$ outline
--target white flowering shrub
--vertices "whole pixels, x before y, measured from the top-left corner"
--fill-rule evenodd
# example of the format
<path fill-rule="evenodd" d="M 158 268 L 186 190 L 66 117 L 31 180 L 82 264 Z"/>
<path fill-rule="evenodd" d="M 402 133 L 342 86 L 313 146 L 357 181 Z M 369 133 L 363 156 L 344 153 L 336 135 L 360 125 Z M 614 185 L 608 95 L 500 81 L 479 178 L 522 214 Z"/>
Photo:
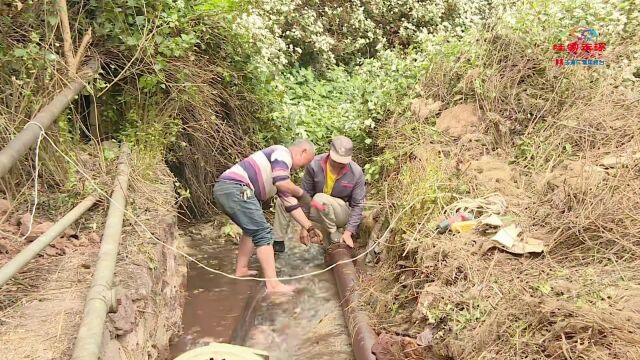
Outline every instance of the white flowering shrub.
<path fill-rule="evenodd" d="M 246 34 L 263 56 L 259 61 L 263 69 L 276 69 L 286 61 L 290 65 L 312 66 L 316 68 L 325 69 L 335 64 L 351 64 L 361 59 L 373 57 L 384 50 L 396 46 L 409 46 L 427 35 L 440 34 L 461 36 L 468 27 L 481 24 L 503 0 L 477 0 L 469 1 L 441 0 L 430 1 L 418 0 L 358 0 L 336 1 L 306 0 L 259 0 L 249 7 L 248 11 L 237 19 L 236 29 Z"/>

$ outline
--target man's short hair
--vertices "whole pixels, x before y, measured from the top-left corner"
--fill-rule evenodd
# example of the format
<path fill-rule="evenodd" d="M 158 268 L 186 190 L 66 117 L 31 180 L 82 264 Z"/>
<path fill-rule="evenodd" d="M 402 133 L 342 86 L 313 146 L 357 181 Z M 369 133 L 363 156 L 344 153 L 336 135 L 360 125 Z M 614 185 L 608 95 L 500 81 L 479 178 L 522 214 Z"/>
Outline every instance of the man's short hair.
<path fill-rule="evenodd" d="M 312 153 L 312 154 L 316 154 L 315 146 L 310 140 L 306 139 L 296 139 L 291 145 L 291 147 L 301 147 L 309 149 Z"/>

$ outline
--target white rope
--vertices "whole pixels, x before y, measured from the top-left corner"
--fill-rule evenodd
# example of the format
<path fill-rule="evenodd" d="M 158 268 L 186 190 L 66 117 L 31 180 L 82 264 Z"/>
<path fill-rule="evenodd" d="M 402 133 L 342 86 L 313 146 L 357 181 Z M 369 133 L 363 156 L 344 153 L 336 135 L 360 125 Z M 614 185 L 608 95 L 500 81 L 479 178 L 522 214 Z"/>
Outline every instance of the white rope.
<path fill-rule="evenodd" d="M 403 213 L 413 206 L 419 200 L 425 196 L 416 198 L 412 203 L 407 206 L 394 218 L 385 232 L 376 242 L 364 252 L 354 258 L 346 260 L 340 261 L 325 268 L 320 270 L 293 276 L 271 278 L 249 277 L 241 277 L 233 275 L 211 268 L 185 253 L 172 246 L 167 244 L 156 238 L 150 230 L 130 212 L 113 201 L 110 196 L 100 189 L 93 181 L 90 176 L 85 173 L 74 161 L 61 151 L 55 144 L 46 134 L 42 133 L 44 137 L 48 140 L 55 149 L 83 175 L 96 190 L 98 192 L 110 200 L 110 204 L 115 205 L 126 213 L 131 219 L 142 227 L 149 235 L 152 239 L 160 244 L 191 261 L 203 268 L 213 273 L 221 275 L 232 279 L 241 280 L 256 280 L 260 281 L 277 280 L 293 280 L 317 275 L 332 269 L 336 266 L 344 263 L 348 263 L 361 258 L 374 249 L 381 239 L 384 239 L 388 233 L 392 228 Z"/>
<path fill-rule="evenodd" d="M 26 233 L 20 240 L 21 241 L 25 240 L 27 236 L 29 236 L 32 230 L 33 220 L 38 202 L 38 189 L 39 167 L 39 151 L 42 138 L 45 136 L 45 131 L 44 127 L 40 124 L 34 121 L 30 121 L 23 127 L 27 128 L 26 127 L 31 124 L 37 125 L 40 129 L 40 132 L 38 138 L 35 149 L 35 168 L 34 191 L 34 201 L 33 206 L 30 212 L 30 215 L 28 231 Z"/>
<path fill-rule="evenodd" d="M 493 214 L 500 215 L 506 211 L 507 205 L 505 199 L 498 193 L 492 193 L 476 199 L 463 198 L 450 205 L 444 209 L 444 213 L 449 216 L 453 215 L 458 211 L 462 211 L 466 213 L 473 213 L 475 212 L 484 214 L 475 220 L 485 219 L 486 218 Z"/>

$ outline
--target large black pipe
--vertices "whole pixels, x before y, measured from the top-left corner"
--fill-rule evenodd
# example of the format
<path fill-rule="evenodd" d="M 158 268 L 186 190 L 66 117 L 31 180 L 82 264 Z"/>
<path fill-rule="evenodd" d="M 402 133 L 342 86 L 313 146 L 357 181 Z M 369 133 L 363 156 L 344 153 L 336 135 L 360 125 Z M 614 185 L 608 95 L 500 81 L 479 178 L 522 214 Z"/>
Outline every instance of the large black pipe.
<path fill-rule="evenodd" d="M 372 347 L 377 339 L 377 335 L 370 326 L 368 316 L 363 312 L 357 309 L 358 296 L 357 285 L 356 270 L 351 259 L 352 250 L 346 244 L 334 244 L 327 249 L 325 260 L 326 263 L 332 265 L 344 261 L 333 268 L 334 277 L 337 285 L 345 322 L 349 331 L 352 343 L 352 347 L 356 360 L 376 360 L 376 358 L 372 353 Z"/>

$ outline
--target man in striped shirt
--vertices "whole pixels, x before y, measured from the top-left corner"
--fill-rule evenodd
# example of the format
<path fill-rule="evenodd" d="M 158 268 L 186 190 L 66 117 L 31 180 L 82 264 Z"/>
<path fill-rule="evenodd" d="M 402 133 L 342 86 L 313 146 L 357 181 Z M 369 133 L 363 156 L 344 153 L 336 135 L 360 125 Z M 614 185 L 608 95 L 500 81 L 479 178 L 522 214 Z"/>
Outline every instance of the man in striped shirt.
<path fill-rule="evenodd" d="M 276 291 L 291 292 L 293 287 L 282 284 L 276 277 L 275 261 L 273 247 L 272 227 L 266 220 L 262 211 L 261 202 L 277 194 L 287 211 L 306 231 L 302 231 L 300 241 L 306 245 L 310 242 L 320 243 L 322 236 L 312 225 L 301 208 L 301 204 L 309 206 L 311 198 L 307 193 L 293 183 L 290 178 L 291 169 L 299 169 L 310 163 L 315 154 L 315 146 L 307 140 L 297 140 L 288 148 L 278 144 L 254 153 L 226 171 L 220 176 L 214 187 L 214 196 L 218 207 L 244 231 L 240 241 L 236 269 L 236 276 L 256 276 L 257 272 L 249 270 L 248 266 L 254 247 L 257 248 L 257 255 L 262 268 L 268 291 Z"/>

